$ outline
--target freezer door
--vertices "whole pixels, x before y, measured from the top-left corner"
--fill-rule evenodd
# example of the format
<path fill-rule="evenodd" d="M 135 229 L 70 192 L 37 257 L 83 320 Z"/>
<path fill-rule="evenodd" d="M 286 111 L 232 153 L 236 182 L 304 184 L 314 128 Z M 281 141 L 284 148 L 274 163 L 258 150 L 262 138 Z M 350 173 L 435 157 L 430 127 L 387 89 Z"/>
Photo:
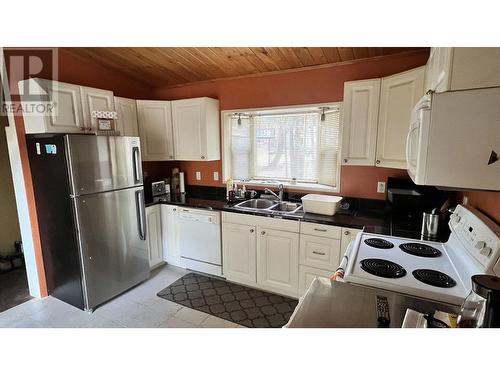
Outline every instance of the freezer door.
<path fill-rule="evenodd" d="M 65 140 L 66 151 L 68 160 L 71 190 L 73 195 L 82 195 L 114 190 L 143 185 L 142 174 L 139 137 L 133 137 L 79 135 L 66 135 Z"/>
<path fill-rule="evenodd" d="M 75 197 L 74 201 L 79 230 L 79 238 L 80 252 L 82 259 L 87 308 L 92 309 L 149 277 L 149 261 L 146 240 L 146 226 L 143 189 L 141 187 Z"/>

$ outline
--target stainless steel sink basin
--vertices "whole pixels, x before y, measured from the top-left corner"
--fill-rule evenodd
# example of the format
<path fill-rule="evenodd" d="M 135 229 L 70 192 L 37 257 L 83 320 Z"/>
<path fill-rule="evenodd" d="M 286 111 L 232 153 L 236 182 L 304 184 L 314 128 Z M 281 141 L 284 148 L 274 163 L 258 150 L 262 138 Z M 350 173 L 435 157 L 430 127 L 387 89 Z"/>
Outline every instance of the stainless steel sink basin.
<path fill-rule="evenodd" d="M 301 207 L 301 205 L 296 203 L 286 202 L 281 202 L 272 207 L 268 210 L 274 211 L 287 212 L 291 212 L 295 211 Z"/>
<path fill-rule="evenodd" d="M 276 202 L 271 200 L 263 199 L 250 199 L 235 205 L 235 207 L 243 208 L 260 209 L 266 209 L 271 207 L 276 204 Z"/>
<path fill-rule="evenodd" d="M 243 202 L 239 203 L 234 206 L 235 208 L 246 209 L 250 209 L 270 213 L 294 213 L 301 209 L 303 205 L 299 204 L 290 202 L 279 202 L 271 200 L 265 199 L 251 199 Z"/>

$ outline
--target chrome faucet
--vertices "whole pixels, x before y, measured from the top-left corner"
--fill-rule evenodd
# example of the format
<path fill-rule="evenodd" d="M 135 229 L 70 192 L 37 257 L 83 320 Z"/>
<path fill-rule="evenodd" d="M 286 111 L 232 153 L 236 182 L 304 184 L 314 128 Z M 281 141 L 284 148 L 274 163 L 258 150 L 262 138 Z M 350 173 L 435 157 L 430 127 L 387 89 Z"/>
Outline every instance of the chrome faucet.
<path fill-rule="evenodd" d="M 266 193 L 268 193 L 276 197 L 279 201 L 283 201 L 283 191 L 284 187 L 283 184 L 279 184 L 278 187 L 279 191 L 278 194 L 277 194 L 270 190 L 271 189 L 265 188 L 264 191 Z"/>

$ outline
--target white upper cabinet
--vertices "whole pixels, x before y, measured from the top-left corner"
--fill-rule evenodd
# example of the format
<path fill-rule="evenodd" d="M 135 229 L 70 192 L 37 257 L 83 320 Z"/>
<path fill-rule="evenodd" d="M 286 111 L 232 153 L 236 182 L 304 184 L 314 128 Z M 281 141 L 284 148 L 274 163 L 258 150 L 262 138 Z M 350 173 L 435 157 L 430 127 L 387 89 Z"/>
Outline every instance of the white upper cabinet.
<path fill-rule="evenodd" d="M 405 145 L 413 107 L 424 94 L 424 66 L 384 78 L 359 81 L 346 82 L 344 86 L 344 93 L 342 139 L 342 165 L 359 165 L 397 168 L 406 169 Z"/>
<path fill-rule="evenodd" d="M 197 160 L 201 161 L 214 160 L 220 160 L 220 126 L 219 101 L 211 98 L 203 97 L 199 98 L 172 101 L 172 112 L 173 132 L 175 155 L 175 160 Z"/>
<path fill-rule="evenodd" d="M 137 102 L 139 132 L 141 140 L 142 159 L 145 161 L 174 160 L 174 149 L 172 133 L 172 126 L 171 105 L 171 101 L 161 101 L 139 100 Z"/>
<path fill-rule="evenodd" d="M 297 296 L 298 292 L 299 244 L 299 234 L 269 229 L 264 227 L 259 227 L 257 254 L 257 284 L 268 290 L 291 296 Z"/>
<path fill-rule="evenodd" d="M 439 92 L 483 88 L 500 86 L 500 52 L 500 48 L 481 48 L 483 47 L 464 48 L 438 47 L 436 48 L 431 48 L 430 56 L 426 65 L 425 78 L 425 93 L 429 90 Z"/>
<path fill-rule="evenodd" d="M 379 106 L 380 84 L 380 79 L 346 82 L 344 86 L 343 120 L 342 135 L 342 164 L 349 165 L 373 165 L 375 160 L 378 114 Z"/>
<path fill-rule="evenodd" d="M 378 127 L 376 157 L 376 165 L 382 167 L 406 169 L 406 139 L 410 123 L 412 109 L 424 93 L 424 67 L 420 67 L 415 69 L 383 78 L 381 84 Z"/>
<path fill-rule="evenodd" d="M 137 111 L 137 107 L 136 100 L 119 97 L 114 97 L 115 109 L 117 113 L 116 128 L 122 136 L 132 136 L 136 137 L 139 136 L 138 125 Z"/>
<path fill-rule="evenodd" d="M 97 131 L 97 119 L 92 117 L 91 115 L 93 111 L 115 111 L 114 102 L 114 96 L 112 91 L 105 90 L 82 86 L 80 86 L 82 103 L 83 116 L 84 126 L 90 130 Z"/>
<path fill-rule="evenodd" d="M 19 88 L 23 104 L 37 104 L 45 102 L 44 98 L 47 94 L 49 99 L 54 105 L 53 112 L 37 115 L 32 114 L 24 116 L 25 130 L 27 134 L 46 133 L 85 133 L 83 118 L 81 95 L 79 86 L 65 83 L 40 79 L 30 79 L 28 80 L 19 82 Z"/>

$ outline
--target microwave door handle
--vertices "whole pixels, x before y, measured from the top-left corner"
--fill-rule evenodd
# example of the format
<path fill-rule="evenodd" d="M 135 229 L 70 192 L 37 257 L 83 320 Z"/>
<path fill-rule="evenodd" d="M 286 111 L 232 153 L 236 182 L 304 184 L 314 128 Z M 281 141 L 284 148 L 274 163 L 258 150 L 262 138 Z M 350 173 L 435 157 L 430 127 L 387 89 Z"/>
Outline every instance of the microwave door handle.
<path fill-rule="evenodd" d="M 411 149 L 410 151 L 411 145 L 411 141 L 410 143 L 412 133 L 416 130 L 417 130 L 420 125 L 417 123 L 418 124 L 413 124 L 411 125 L 406 138 L 406 159 L 407 169 L 411 170 L 414 166 L 412 165 L 410 160 L 411 154 Z"/>
<path fill-rule="evenodd" d="M 136 190 L 136 210 L 138 227 L 139 237 L 142 241 L 146 239 L 146 232 L 147 230 L 145 220 L 145 211 L 143 197 L 142 190 L 138 190 L 137 192 Z"/>
<path fill-rule="evenodd" d="M 133 148 L 133 165 L 134 181 L 135 183 L 139 183 L 140 181 L 139 170 L 140 172 L 139 159 L 139 147 L 135 146 Z"/>

